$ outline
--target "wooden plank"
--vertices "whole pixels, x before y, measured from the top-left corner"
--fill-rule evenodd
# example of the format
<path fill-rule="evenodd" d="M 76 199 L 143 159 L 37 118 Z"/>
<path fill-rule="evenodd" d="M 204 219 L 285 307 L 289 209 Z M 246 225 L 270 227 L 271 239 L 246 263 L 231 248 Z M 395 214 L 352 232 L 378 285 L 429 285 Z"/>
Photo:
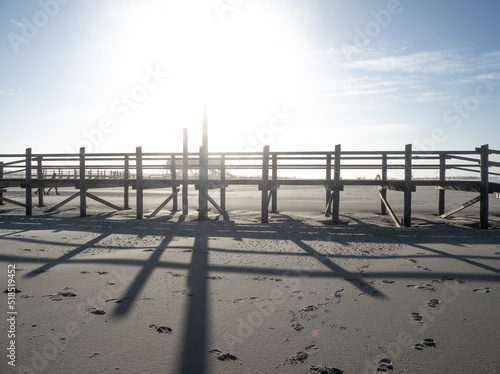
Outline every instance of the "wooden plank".
<path fill-rule="evenodd" d="M 46 213 L 50 213 L 53 212 L 74 199 L 80 196 L 80 192 L 78 192 L 66 199 L 60 203 L 47 210 Z"/>
<path fill-rule="evenodd" d="M 264 146 L 262 156 L 262 184 L 261 207 L 261 223 L 269 223 L 268 212 L 268 204 L 269 170 L 269 146 Z"/>
<path fill-rule="evenodd" d="M 326 217 L 329 217 L 331 213 L 331 207 L 333 199 L 333 194 L 334 193 L 330 192 L 330 196 L 326 204 L 325 212 L 324 213 Z M 330 191 L 329 189 L 328 191 Z"/>
<path fill-rule="evenodd" d="M 387 154 L 384 153 L 382 156 L 382 161 L 381 180 L 386 182 L 387 178 L 387 169 L 388 165 Z M 383 215 L 387 215 L 387 208 L 384 202 L 387 198 L 387 189 L 384 188 L 382 189 L 379 188 L 379 193 L 382 195 L 383 199 L 381 202 L 380 210 L 380 214 Z"/>
<path fill-rule="evenodd" d="M 4 170 L 4 163 L 0 161 L 0 182 L 3 178 Z M 3 198 L 3 193 L 7 191 L 3 189 L 2 190 L 0 186 L 0 205 L 4 205 Z"/>
<path fill-rule="evenodd" d="M 175 155 L 171 155 L 171 172 L 172 188 L 173 204 L 172 211 L 174 212 L 178 211 L 178 204 L 177 193 L 178 189 L 176 186 L 176 178 L 177 180 L 176 171 L 176 159 Z"/>
<path fill-rule="evenodd" d="M 26 208 L 26 204 L 20 202 L 4 197 L 3 198 L 4 201 L 9 203 L 12 204 Z M 3 205 L 5 204 L 0 204 Z"/>
<path fill-rule="evenodd" d="M 228 221 L 229 219 L 229 217 L 226 211 L 223 210 L 216 202 L 207 192 L 206 194 L 206 198 L 221 214 L 223 216 L 224 220 Z"/>
<path fill-rule="evenodd" d="M 26 152 L 26 172 L 25 170 L 26 176 L 26 181 L 25 179 L 26 187 L 25 194 L 26 198 L 25 202 L 26 206 L 26 215 L 31 217 L 32 213 L 32 189 L 31 185 L 32 173 L 32 149 L 27 147 Z"/>
<path fill-rule="evenodd" d="M 86 191 L 85 174 L 86 170 L 85 155 L 85 147 L 81 147 L 79 157 L 79 172 L 80 206 L 80 217 L 86 217 Z"/>
<path fill-rule="evenodd" d="M 278 166 L 277 162 L 278 158 L 276 153 L 273 153 L 272 158 L 272 182 L 275 186 L 277 184 L 278 176 Z M 277 202 L 277 188 L 273 188 L 270 193 L 271 205 L 271 212 L 274 213 L 278 213 Z"/>
<path fill-rule="evenodd" d="M 119 211 L 123 210 L 122 208 L 103 199 L 91 193 L 87 192 L 86 191 L 86 196 L 94 200 L 112 208 Z"/>
<path fill-rule="evenodd" d="M 443 182 L 446 180 L 446 155 L 441 154 L 440 159 L 439 180 Z M 445 192 L 444 188 L 439 190 L 438 211 L 438 215 L 440 216 L 445 213 Z"/>
<path fill-rule="evenodd" d="M 475 198 L 468 201 L 458 207 L 451 210 L 439 216 L 442 218 L 446 218 L 452 215 L 453 214 L 458 212 L 480 201 L 481 197 L 481 195 L 480 195 L 476 197 Z"/>
<path fill-rule="evenodd" d="M 332 196 L 332 224 L 340 224 L 340 183 L 341 161 L 341 145 L 337 144 L 335 147 L 334 170 L 334 180 Z"/>
<path fill-rule="evenodd" d="M 411 227 L 411 215 L 412 209 L 411 205 L 412 201 L 412 145 L 408 143 L 405 147 L 405 162 L 404 183 L 405 187 L 404 192 L 404 212 L 403 225 L 406 227 Z"/>
<path fill-rule="evenodd" d="M 480 151 L 480 175 L 481 179 L 480 198 L 480 229 L 488 229 L 489 224 L 488 219 L 489 221 L 489 177 L 488 173 L 489 157 L 489 147 L 487 144 L 481 146 Z"/>
<path fill-rule="evenodd" d="M 129 155 L 125 155 L 124 162 L 124 209 L 130 209 L 129 202 L 129 188 L 130 186 L 127 181 L 129 180 L 130 176 L 130 160 Z"/>
<path fill-rule="evenodd" d="M 137 219 L 143 219 L 143 176 L 142 153 L 142 147 L 136 147 L 136 211 L 137 209 L 136 216 Z"/>
<path fill-rule="evenodd" d="M 382 202 L 386 207 L 388 212 L 398 228 L 402 227 L 401 226 L 401 224 L 397 217 L 390 206 L 386 199 L 382 194 L 380 188 L 379 190 L 379 194 Z"/>
<path fill-rule="evenodd" d="M 225 155 L 221 155 L 221 170 L 220 168 L 221 175 L 220 173 L 221 182 L 224 186 L 220 188 L 220 203 L 222 211 L 226 212 L 226 186 L 227 186 L 225 181 L 226 179 L 225 156 Z"/>
<path fill-rule="evenodd" d="M 42 179 L 44 178 L 42 160 L 43 160 L 43 156 L 39 155 L 37 157 L 37 177 L 38 179 Z M 37 189 L 38 199 L 38 206 L 43 208 L 44 204 L 44 189 L 43 187 Z"/>
<path fill-rule="evenodd" d="M 326 181 L 329 182 L 331 181 L 331 176 L 332 156 L 329 152 L 326 156 Z M 331 201 L 331 191 L 329 187 L 327 187 L 326 190 L 325 200 L 328 211 L 325 211 L 325 216 L 329 216 L 330 215 Z"/>
<path fill-rule="evenodd" d="M 208 192 L 208 149 L 202 146 L 200 149 L 200 157 L 199 180 L 199 190 L 198 197 L 199 201 L 198 212 L 198 220 L 204 221 L 208 219 L 208 202 L 207 198 Z"/>
<path fill-rule="evenodd" d="M 188 156 L 188 129 L 184 127 L 183 132 L 183 171 L 182 176 L 183 174 L 182 197 L 182 215 L 187 217 L 188 211 L 188 172 L 189 174 L 188 165 L 189 161 Z"/>
<path fill-rule="evenodd" d="M 150 214 L 148 218 L 151 218 L 156 216 L 179 192 L 179 188 L 176 188 L 172 194 L 163 202 L 162 202 L 154 212 Z M 174 212 L 176 211 L 174 210 L 173 210 Z"/>

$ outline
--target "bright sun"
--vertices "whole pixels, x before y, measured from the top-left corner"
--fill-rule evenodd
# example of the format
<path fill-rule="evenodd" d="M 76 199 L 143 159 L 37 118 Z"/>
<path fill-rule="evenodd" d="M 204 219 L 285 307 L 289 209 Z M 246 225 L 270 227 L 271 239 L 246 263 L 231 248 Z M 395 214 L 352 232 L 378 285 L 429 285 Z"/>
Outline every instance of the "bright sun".
<path fill-rule="evenodd" d="M 118 6 L 119 10 L 113 9 L 111 18 L 115 21 L 115 34 L 111 56 L 115 68 L 131 70 L 133 65 L 142 66 L 159 60 L 171 74 L 168 83 L 169 88 L 162 99 L 163 103 L 148 114 L 152 121 L 167 118 L 178 126 L 200 126 L 200 111 L 204 103 L 208 105 L 212 131 L 226 132 L 233 131 L 236 123 L 246 128 L 256 126 L 256 122 L 277 105 L 282 105 L 293 98 L 304 79 L 301 69 L 305 58 L 304 41 L 294 16 L 284 17 L 282 8 L 278 2 L 244 2 L 225 13 L 222 20 L 210 2 L 202 6 L 193 5 L 191 1 L 174 2 L 142 1 L 130 3 L 128 9 Z"/>

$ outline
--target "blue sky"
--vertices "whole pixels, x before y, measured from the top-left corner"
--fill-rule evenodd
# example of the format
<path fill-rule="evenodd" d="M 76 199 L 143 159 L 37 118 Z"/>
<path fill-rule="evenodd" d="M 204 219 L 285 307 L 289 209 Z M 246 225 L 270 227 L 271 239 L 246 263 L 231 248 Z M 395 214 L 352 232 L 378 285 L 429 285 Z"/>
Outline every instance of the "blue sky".
<path fill-rule="evenodd" d="M 500 27 L 500 2 L 493 0 L 399 0 L 270 0 L 124 1 L 71 0 L 13 1 L 0 1 L 0 120 L 1 126 L 0 153 L 21 153 L 29 146 L 36 152 L 76 152 L 82 145 L 90 152 L 131 152 L 140 144 L 145 151 L 158 152 L 180 151 L 182 147 L 182 127 L 189 128 L 191 152 L 199 148 L 203 104 L 207 102 L 209 115 L 210 151 L 256 151 L 269 144 L 272 150 L 331 150 L 335 144 L 342 144 L 344 150 L 403 150 L 406 143 L 413 143 L 415 149 L 472 149 L 488 142 L 492 148 L 500 149 Z"/>

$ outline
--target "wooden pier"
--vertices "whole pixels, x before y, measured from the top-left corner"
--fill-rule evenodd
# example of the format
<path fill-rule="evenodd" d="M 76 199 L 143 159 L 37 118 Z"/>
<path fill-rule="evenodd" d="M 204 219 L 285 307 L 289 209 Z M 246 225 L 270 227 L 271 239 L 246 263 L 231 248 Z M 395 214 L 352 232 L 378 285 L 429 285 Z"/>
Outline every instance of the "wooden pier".
<path fill-rule="evenodd" d="M 33 215 L 34 194 L 37 190 L 37 207 L 45 207 L 43 188 L 58 187 L 75 188 L 75 193 L 56 205 L 46 208 L 45 212 L 53 212 L 78 197 L 80 204 L 80 216 L 86 217 L 87 199 L 91 199 L 117 210 L 130 209 L 129 188 L 136 190 L 136 219 L 144 219 L 144 190 L 162 188 L 168 191 L 168 196 L 148 217 L 154 217 L 171 202 L 171 211 L 178 212 L 178 196 L 182 195 L 182 216 L 187 216 L 189 207 L 188 188 L 192 184 L 198 192 L 198 219 L 203 220 L 208 218 L 209 206 L 216 210 L 224 219 L 228 219 L 225 190 L 229 185 L 253 185 L 262 192 L 261 203 L 261 223 L 269 222 L 269 205 L 272 213 L 278 213 L 278 193 L 280 186 L 295 185 L 323 186 L 326 190 L 325 215 L 330 217 L 333 224 L 340 224 L 340 198 L 345 186 L 379 186 L 380 214 L 385 215 L 389 214 L 397 226 L 411 227 L 412 214 L 412 194 L 420 186 L 433 186 L 438 189 L 437 214 L 444 219 L 475 203 L 480 202 L 479 228 L 488 229 L 489 203 L 490 193 L 500 198 L 500 183 L 489 180 L 500 176 L 500 162 L 490 161 L 490 155 L 500 155 L 500 151 L 490 149 L 487 144 L 469 151 L 415 151 L 409 143 L 402 151 L 342 151 L 341 145 L 336 145 L 333 150 L 322 152 L 271 152 L 268 145 L 260 152 L 243 152 L 209 153 L 206 143 L 198 153 L 189 153 L 187 131 L 184 131 L 183 153 L 146 153 L 138 146 L 134 153 L 86 153 L 83 147 L 78 154 L 35 154 L 30 147 L 24 154 L 0 154 L 0 205 L 13 204 L 24 207 L 27 215 Z M 445 190 L 475 192 L 477 196 L 458 207 L 445 211 Z M 123 187 L 123 205 L 117 206 L 87 190 Z M 402 192 L 404 204 L 403 216 L 398 218 L 389 204 L 387 190 Z M 296 176 L 306 170 L 322 170 L 324 178 L 304 179 L 279 177 L 286 170 L 296 170 Z M 341 174 L 347 170 L 370 171 L 378 177 L 372 179 L 345 179 Z M 447 170 L 459 170 L 477 174 L 477 179 L 454 180 L 448 177 Z M 6 197 L 10 188 L 25 188 L 25 202 Z M 253 170 L 257 176 L 244 178 L 228 178 L 228 173 L 235 170 Z M 418 179 L 413 176 L 418 169 L 438 173 L 437 179 Z M 390 180 L 387 173 L 396 169 L 401 177 Z M 219 190 L 218 200 L 213 197 L 212 190 Z"/>

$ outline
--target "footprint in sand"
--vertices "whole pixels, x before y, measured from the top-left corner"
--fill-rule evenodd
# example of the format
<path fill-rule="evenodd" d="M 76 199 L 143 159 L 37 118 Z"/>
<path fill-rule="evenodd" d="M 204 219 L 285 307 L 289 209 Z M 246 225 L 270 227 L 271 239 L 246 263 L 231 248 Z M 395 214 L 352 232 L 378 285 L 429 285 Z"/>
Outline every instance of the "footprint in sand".
<path fill-rule="evenodd" d="M 382 282 L 388 284 L 392 284 L 396 282 L 393 280 L 382 280 Z"/>
<path fill-rule="evenodd" d="M 229 353 L 223 353 L 220 351 L 216 349 L 208 352 L 214 354 L 218 360 L 223 361 L 234 361 L 239 359 L 235 356 Z"/>
<path fill-rule="evenodd" d="M 412 258 L 411 258 L 407 260 L 411 262 L 414 263 L 418 263 L 418 261 Z"/>
<path fill-rule="evenodd" d="M 302 331 L 304 327 L 295 319 L 291 319 L 291 326 L 294 330 L 298 331 Z"/>
<path fill-rule="evenodd" d="M 289 357 L 285 360 L 285 364 L 295 364 L 302 363 L 307 359 L 309 355 L 306 353 L 302 351 L 299 351 L 299 352 Z"/>
<path fill-rule="evenodd" d="M 383 358 L 378 362 L 377 373 L 383 373 L 394 370 L 393 369 L 393 365 L 391 360 L 387 358 Z"/>
<path fill-rule="evenodd" d="M 415 267 L 423 270 L 426 271 L 432 271 L 432 270 L 426 267 L 425 267 L 418 265 Z"/>
<path fill-rule="evenodd" d="M 310 366 L 309 369 L 312 373 L 313 372 L 321 374 L 345 374 L 345 372 L 339 369 L 335 368 L 331 368 L 326 366 L 320 365 L 316 366 Z"/>
<path fill-rule="evenodd" d="M 423 322 L 423 317 L 418 313 L 414 313 L 416 312 L 412 313 L 411 314 L 411 315 L 414 321 L 418 322 L 419 323 L 423 323 L 424 321 Z"/>
<path fill-rule="evenodd" d="M 103 315 L 107 313 L 103 310 L 94 308 L 91 308 L 87 310 L 92 314 L 99 315 Z"/>
<path fill-rule="evenodd" d="M 440 305 L 440 300 L 438 299 L 432 299 L 426 302 L 426 303 L 429 307 L 433 307 L 434 309 L 439 303 Z"/>
<path fill-rule="evenodd" d="M 414 349 L 421 350 L 422 350 L 427 347 L 436 347 L 436 343 L 434 339 L 428 338 L 426 338 L 419 342 L 414 345 Z"/>
<path fill-rule="evenodd" d="M 149 326 L 150 329 L 154 329 L 157 332 L 161 334 L 161 333 L 166 334 L 173 334 L 173 330 L 170 328 L 166 326 L 158 326 L 154 324 L 153 324 Z"/>
<path fill-rule="evenodd" d="M 313 345 L 310 345 L 306 347 L 305 346 L 305 350 L 316 350 L 318 349 L 317 345 L 311 344 Z"/>
<path fill-rule="evenodd" d="M 488 287 L 480 287 L 482 288 L 474 289 L 473 292 L 487 293 L 490 293 L 491 291 L 492 290 Z"/>
<path fill-rule="evenodd" d="M 435 291 L 435 289 L 433 285 L 431 284 L 417 284 L 419 285 L 409 284 L 411 285 L 407 285 L 407 287 L 417 289 L 432 291 Z"/>

